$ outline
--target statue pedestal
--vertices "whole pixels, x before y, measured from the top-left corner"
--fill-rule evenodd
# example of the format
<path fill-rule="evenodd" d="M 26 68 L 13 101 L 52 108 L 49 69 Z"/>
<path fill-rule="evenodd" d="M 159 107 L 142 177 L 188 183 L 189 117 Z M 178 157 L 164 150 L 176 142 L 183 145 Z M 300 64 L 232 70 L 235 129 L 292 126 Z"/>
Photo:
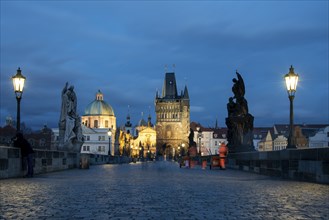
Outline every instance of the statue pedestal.
<path fill-rule="evenodd" d="M 226 119 L 226 124 L 228 128 L 228 132 L 227 136 L 229 152 L 231 153 L 238 152 L 243 152 L 254 151 L 253 142 L 253 123 L 254 117 L 250 114 L 245 114 L 247 115 L 231 116 L 227 118 Z"/>

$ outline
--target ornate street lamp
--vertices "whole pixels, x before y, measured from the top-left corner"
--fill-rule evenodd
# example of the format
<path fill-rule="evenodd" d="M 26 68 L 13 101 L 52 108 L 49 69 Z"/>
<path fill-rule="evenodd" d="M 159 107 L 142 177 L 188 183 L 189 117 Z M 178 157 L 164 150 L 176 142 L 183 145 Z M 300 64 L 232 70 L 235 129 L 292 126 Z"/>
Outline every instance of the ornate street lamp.
<path fill-rule="evenodd" d="M 109 138 L 109 148 L 108 155 L 111 156 L 111 140 L 112 132 L 111 128 L 110 128 L 107 133 Z"/>
<path fill-rule="evenodd" d="M 296 148 L 296 146 L 294 134 L 293 115 L 293 102 L 295 95 L 297 87 L 298 79 L 298 74 L 294 73 L 294 69 L 292 65 L 291 66 L 288 73 L 285 75 L 285 79 L 288 95 L 290 102 L 290 127 L 289 132 L 288 143 L 287 148 Z"/>
<path fill-rule="evenodd" d="M 13 85 L 16 97 L 17 103 L 17 123 L 16 128 L 18 133 L 20 130 L 20 102 L 22 97 L 24 86 L 25 81 L 26 77 L 25 77 L 21 74 L 21 70 L 22 69 L 18 68 L 16 75 L 12 77 Z"/>
<path fill-rule="evenodd" d="M 200 127 L 196 127 L 196 129 L 198 133 L 197 135 L 199 143 L 198 142 L 199 148 L 199 154 L 201 157 L 201 144 L 202 132 Z"/>

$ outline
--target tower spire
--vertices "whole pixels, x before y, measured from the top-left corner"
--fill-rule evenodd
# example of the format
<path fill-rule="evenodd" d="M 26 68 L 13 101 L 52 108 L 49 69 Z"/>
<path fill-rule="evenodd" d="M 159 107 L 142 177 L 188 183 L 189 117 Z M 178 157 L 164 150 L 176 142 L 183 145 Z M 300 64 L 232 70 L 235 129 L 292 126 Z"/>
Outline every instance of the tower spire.
<path fill-rule="evenodd" d="M 132 125 L 130 121 L 130 105 L 128 105 L 128 111 L 126 119 L 127 120 L 125 124 L 125 127 L 131 127 Z"/>

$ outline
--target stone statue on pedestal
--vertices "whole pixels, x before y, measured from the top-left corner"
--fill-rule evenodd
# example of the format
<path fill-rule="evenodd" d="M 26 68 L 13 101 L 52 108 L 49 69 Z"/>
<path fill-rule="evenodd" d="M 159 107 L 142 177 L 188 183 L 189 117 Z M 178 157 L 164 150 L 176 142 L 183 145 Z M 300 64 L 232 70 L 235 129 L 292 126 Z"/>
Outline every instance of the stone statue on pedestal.
<path fill-rule="evenodd" d="M 248 111 L 248 105 L 247 101 L 244 97 L 245 93 L 245 85 L 243 80 L 240 74 L 236 71 L 237 79 L 233 78 L 233 83 L 232 91 L 234 94 L 234 96 L 229 98 L 229 101 L 227 105 L 228 115 L 226 119 L 226 123 L 228 130 L 227 135 L 228 147 L 230 152 L 241 152 L 252 151 L 254 150 L 253 143 L 253 134 L 252 136 L 253 128 L 253 122 L 254 118 Z"/>
<path fill-rule="evenodd" d="M 83 138 L 81 124 L 81 120 L 77 112 L 77 98 L 73 86 L 68 87 L 68 81 L 62 91 L 62 101 L 61 112 L 59 122 L 59 150 L 66 150 L 74 152 L 80 152 L 80 149 L 83 143 Z"/>

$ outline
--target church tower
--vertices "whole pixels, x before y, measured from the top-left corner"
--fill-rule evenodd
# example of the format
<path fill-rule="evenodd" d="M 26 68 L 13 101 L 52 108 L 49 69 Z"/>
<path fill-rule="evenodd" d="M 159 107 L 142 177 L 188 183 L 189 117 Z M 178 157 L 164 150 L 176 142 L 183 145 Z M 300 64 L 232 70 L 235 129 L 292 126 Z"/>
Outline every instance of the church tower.
<path fill-rule="evenodd" d="M 180 96 L 177 92 L 177 89 L 175 76 L 175 72 L 166 72 L 161 97 L 159 95 L 157 91 L 155 100 L 156 122 L 156 133 L 157 154 L 162 156 L 166 155 L 167 159 L 176 156 L 174 155 L 182 154 L 185 149 L 183 151 L 182 146 L 187 147 L 189 142 L 188 138 L 190 130 L 190 101 L 187 87 L 186 85 L 183 92 L 182 90 Z"/>
<path fill-rule="evenodd" d="M 133 129 L 132 124 L 130 120 L 131 120 L 129 112 L 129 104 L 128 106 L 128 113 L 126 118 L 126 122 L 124 126 L 125 127 L 125 131 L 133 136 L 134 136 L 133 131 Z"/>

